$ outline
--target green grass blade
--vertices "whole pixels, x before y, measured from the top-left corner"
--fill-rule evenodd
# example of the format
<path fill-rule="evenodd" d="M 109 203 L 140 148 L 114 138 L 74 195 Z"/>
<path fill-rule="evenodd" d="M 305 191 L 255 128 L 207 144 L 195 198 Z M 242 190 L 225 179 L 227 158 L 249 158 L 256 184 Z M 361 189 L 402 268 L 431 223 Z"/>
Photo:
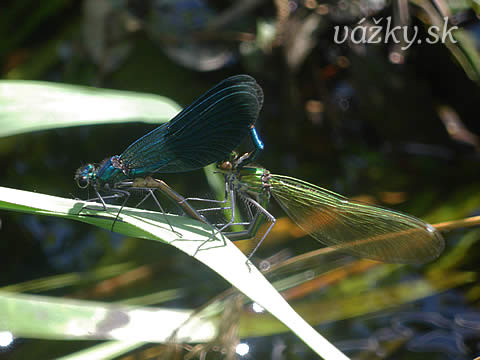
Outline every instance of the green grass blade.
<path fill-rule="evenodd" d="M 106 343 L 100 344 L 69 355 L 58 358 L 56 360 L 105 360 L 116 359 L 128 352 L 136 349 L 145 344 L 145 342 L 125 341 L 111 341 Z"/>
<path fill-rule="evenodd" d="M 90 301 L 69 299 L 35 295 L 18 294 L 6 292 L 0 292 L 0 306 L 2 313 L 1 328 L 10 331 L 16 336 L 43 339 L 82 340 L 109 340 L 158 342 L 162 343 L 167 342 L 172 333 L 186 321 L 192 314 L 191 310 L 151 307 L 131 306 Z M 179 333 L 177 338 L 181 341 L 204 342 L 213 338 L 216 333 L 216 323 L 202 319 L 201 324 L 197 321 L 190 321 Z"/>
<path fill-rule="evenodd" d="M 124 208 L 119 220 L 115 226 L 115 231 L 123 234 L 167 243 L 192 256 L 212 269 L 252 300 L 256 302 L 282 322 L 292 331 L 300 337 L 312 350 L 325 359 L 348 359 L 342 353 L 327 341 L 297 314 L 283 298 L 255 267 L 246 265 L 246 258 L 236 246 L 226 238 L 217 238 L 210 240 L 202 250 L 197 252 L 198 245 L 211 238 L 212 229 L 200 222 L 179 216 L 168 215 L 168 219 L 177 232 L 181 233 L 181 238 L 175 233 L 171 231 L 162 214 L 138 209 Z M 118 210 L 118 206 L 108 206 L 108 212 L 86 209 L 82 210 L 82 215 L 78 214 L 86 203 L 82 201 L 56 197 L 7 188 L 0 188 L 0 209 L 26 212 L 39 215 L 50 215 L 89 223 L 109 230 Z M 109 337 L 118 324 L 108 322 Z M 149 323 L 150 328 L 161 327 L 163 322 Z M 42 326 L 48 325 L 48 320 L 42 319 Z M 141 341 L 152 341 L 149 339 L 137 339 Z M 119 323 L 123 327 L 128 326 L 129 324 Z M 103 320 L 108 321 L 109 319 L 99 316 Z M 57 333 L 61 336 L 62 330 Z M 15 314 L 21 313 L 15 310 Z"/>
<path fill-rule="evenodd" d="M 0 136 L 8 136 L 26 132 L 81 125 L 138 121 L 157 123 L 168 121 L 181 109 L 178 105 L 169 99 L 161 96 L 124 91 L 99 89 L 98 88 L 34 81 L 13 81 L 0 81 Z"/>

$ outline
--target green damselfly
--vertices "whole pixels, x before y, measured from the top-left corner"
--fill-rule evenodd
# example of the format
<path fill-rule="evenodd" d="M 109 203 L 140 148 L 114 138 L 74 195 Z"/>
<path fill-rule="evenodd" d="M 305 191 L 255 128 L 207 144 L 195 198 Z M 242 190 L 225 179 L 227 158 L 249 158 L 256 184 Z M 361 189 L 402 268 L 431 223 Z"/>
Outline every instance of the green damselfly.
<path fill-rule="evenodd" d="M 231 209 L 232 213 L 230 220 L 224 224 L 215 224 L 216 228 L 233 241 L 254 238 L 259 241 L 249 256 L 251 258 L 275 224 L 276 219 L 267 209 L 272 196 L 296 224 L 312 237 L 324 245 L 361 257 L 392 263 L 424 263 L 437 258 L 444 248 L 444 240 L 438 231 L 431 225 L 416 217 L 393 210 L 353 200 L 331 191 L 292 177 L 273 174 L 261 167 L 250 165 L 251 153 L 238 156 L 233 152 L 230 159 L 217 163 L 217 169 L 225 176 L 226 190 L 225 200 L 221 201 L 196 198 L 187 198 L 183 202 L 194 200 L 223 203 L 229 202 L 229 207 L 222 207 L 202 209 L 197 212 Z M 248 221 L 240 224 L 246 225 L 246 230 L 231 232 L 226 231 L 235 224 L 235 207 L 238 198 L 247 206 Z M 267 224 L 267 229 L 260 233 L 261 226 Z"/>

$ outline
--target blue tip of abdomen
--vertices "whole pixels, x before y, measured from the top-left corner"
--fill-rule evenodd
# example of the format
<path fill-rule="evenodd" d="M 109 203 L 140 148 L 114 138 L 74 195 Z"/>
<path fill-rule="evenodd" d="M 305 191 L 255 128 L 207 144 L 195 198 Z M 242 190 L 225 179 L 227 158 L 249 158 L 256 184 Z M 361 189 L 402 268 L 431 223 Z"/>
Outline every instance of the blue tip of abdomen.
<path fill-rule="evenodd" d="M 252 140 L 255 146 L 258 150 L 263 150 L 264 148 L 264 144 L 261 140 L 255 127 L 253 125 L 250 130 Z"/>

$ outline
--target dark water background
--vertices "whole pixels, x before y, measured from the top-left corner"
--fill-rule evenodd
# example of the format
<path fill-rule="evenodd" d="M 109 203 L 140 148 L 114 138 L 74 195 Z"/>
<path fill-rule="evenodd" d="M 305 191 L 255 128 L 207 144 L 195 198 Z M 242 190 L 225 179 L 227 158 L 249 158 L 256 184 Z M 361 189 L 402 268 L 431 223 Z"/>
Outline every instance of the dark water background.
<path fill-rule="evenodd" d="M 350 5 L 311 1 L 287 2 L 290 16 L 282 20 L 273 2 L 262 2 L 246 12 L 233 13 L 233 21 L 213 32 L 224 40 L 191 40 L 188 36 L 229 9 L 233 3 L 191 1 L 167 2 L 111 1 L 110 15 L 103 19 L 104 33 L 96 29 L 82 2 L 66 1 L 33 2 L 27 0 L 2 4 L 0 59 L 3 79 L 43 80 L 165 95 L 184 106 L 225 77 L 245 72 L 255 77 L 265 91 L 265 104 L 257 125 L 266 147 L 258 161 L 273 172 L 296 177 L 340 193 L 410 213 L 433 224 L 478 215 L 480 199 L 478 102 L 480 98 L 478 59 L 478 20 L 472 8 L 451 8 L 461 26 L 471 38 L 473 47 L 459 44 L 472 65 L 468 68 L 453 57 L 454 50 L 443 44 L 413 44 L 396 63 L 394 44 L 364 45 L 334 44 L 334 25 L 354 25 L 362 16 Z M 292 295 L 292 304 L 301 304 L 306 319 L 348 355 L 363 358 L 414 359 L 470 359 L 480 354 L 480 289 L 478 285 L 479 229 L 471 228 L 445 232 L 446 250 L 438 261 L 426 266 L 409 266 L 387 270 L 380 267 L 361 272 L 327 286 L 312 288 L 301 296 Z M 172 247 L 155 242 L 125 237 L 77 222 L 1 211 L 1 256 L 0 287 L 74 271 L 85 275 L 99 267 L 129 262 L 132 268 L 148 267 L 150 275 L 124 286 L 114 286 L 107 294 L 96 291 L 101 283 L 87 280 L 42 293 L 51 296 L 63 296 L 111 302 L 169 289 L 182 289 L 182 296 L 161 306 L 196 308 L 229 287 L 212 271 Z M 0 139 L 0 186 L 65 197 L 88 198 L 87 192 L 76 187 L 72 175 L 80 165 L 122 152 L 132 142 L 156 126 L 139 123 L 67 128 L 29 133 Z M 312 359 L 316 356 L 293 334 L 273 329 L 271 335 L 242 337 L 250 346 L 249 359 Z M 0 351 L 0 357 L 11 359 L 48 359 L 72 353 L 95 343 L 16 339 L 11 346 Z M 272 203 L 271 209 L 289 231 L 276 230 L 257 254 L 259 260 L 286 250 L 289 257 L 318 249 L 314 240 L 295 236 L 280 208 Z M 163 177 L 177 192 L 195 197 L 211 193 L 203 170 L 185 174 L 173 174 Z M 408 289 L 421 280 L 429 283 L 432 292 L 416 301 L 394 301 L 401 285 Z M 253 40 L 267 24 L 282 30 L 283 36 L 263 47 Z M 420 9 L 410 4 L 410 21 L 425 35 Z M 245 305 L 241 316 L 268 327 L 268 322 Z M 385 4 L 370 14 L 380 17 L 394 16 L 394 4 Z M 103 44 L 101 60 L 92 55 L 94 43 L 102 36 L 110 36 Z M 293 64 L 290 59 L 302 42 L 307 42 L 303 59 Z M 147 349 L 159 346 L 151 344 L 138 350 L 134 355 L 146 359 Z M 391 306 L 366 296 L 391 297 Z M 305 32 L 306 22 L 318 19 L 312 33 Z M 338 265 L 337 260 L 322 265 L 323 272 Z M 90 26 L 92 30 L 85 39 L 81 30 Z M 206 358 L 223 358 L 212 350 Z M 460 279 L 447 284 L 443 280 Z"/>

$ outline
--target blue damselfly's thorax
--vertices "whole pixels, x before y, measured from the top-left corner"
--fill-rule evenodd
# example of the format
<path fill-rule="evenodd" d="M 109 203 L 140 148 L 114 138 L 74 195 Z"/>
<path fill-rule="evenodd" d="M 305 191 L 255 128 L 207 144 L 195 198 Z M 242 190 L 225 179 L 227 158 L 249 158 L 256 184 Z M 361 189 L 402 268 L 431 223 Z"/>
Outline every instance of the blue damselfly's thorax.
<path fill-rule="evenodd" d="M 122 162 L 118 155 L 116 155 L 104 160 L 100 165 L 88 164 L 82 167 L 77 170 L 74 178 L 80 188 L 85 188 L 91 185 L 98 186 L 99 188 L 112 186 L 116 183 L 131 177 L 130 172 Z"/>

